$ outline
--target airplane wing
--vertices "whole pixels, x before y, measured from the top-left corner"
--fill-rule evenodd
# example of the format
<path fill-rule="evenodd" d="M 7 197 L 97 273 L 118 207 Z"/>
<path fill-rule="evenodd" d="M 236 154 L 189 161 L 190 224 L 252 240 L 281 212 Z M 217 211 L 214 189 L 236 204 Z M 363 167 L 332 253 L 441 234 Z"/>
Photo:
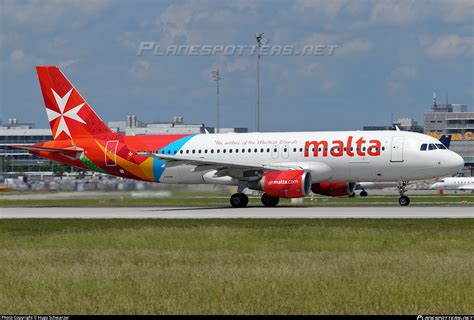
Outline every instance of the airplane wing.
<path fill-rule="evenodd" d="M 29 151 L 45 151 L 55 153 L 60 153 L 66 155 L 72 156 L 76 156 L 78 154 L 83 152 L 83 149 L 69 148 L 56 148 L 46 147 L 31 145 L 10 145 L 11 147 L 28 150 Z"/>
<path fill-rule="evenodd" d="M 140 152 L 139 155 L 143 155 L 155 157 L 160 159 L 169 163 L 178 162 L 181 164 L 190 164 L 198 166 L 209 166 L 216 167 L 220 169 L 228 168 L 235 169 L 239 169 L 244 171 L 251 170 L 274 171 L 281 170 L 285 170 L 302 169 L 296 165 L 292 166 L 292 165 L 264 164 L 260 163 L 240 162 L 242 161 L 237 162 L 230 160 L 211 160 L 203 158 L 197 157 L 192 157 L 176 155 L 172 155 L 152 153 Z"/>
<path fill-rule="evenodd" d="M 470 184 L 468 185 L 464 185 L 459 187 L 458 189 L 463 190 L 474 190 L 474 184 Z"/>

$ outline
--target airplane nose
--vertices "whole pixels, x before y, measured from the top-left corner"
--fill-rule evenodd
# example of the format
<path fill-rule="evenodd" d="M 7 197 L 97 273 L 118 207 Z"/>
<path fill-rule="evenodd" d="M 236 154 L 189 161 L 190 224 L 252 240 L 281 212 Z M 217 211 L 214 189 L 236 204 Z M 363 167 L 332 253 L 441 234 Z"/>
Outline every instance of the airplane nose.
<path fill-rule="evenodd" d="M 451 153 L 450 165 L 453 169 L 460 170 L 464 167 L 464 159 L 456 153 L 455 152 L 451 152 L 452 154 Z"/>

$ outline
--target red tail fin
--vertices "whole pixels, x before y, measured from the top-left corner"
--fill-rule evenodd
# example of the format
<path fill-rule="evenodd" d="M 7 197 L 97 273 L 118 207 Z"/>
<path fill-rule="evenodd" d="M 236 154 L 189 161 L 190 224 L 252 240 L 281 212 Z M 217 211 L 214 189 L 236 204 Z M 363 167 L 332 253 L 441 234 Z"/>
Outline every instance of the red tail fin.
<path fill-rule="evenodd" d="M 106 137 L 114 134 L 97 115 L 61 71 L 57 66 L 36 66 L 37 72 L 43 96 L 48 118 L 54 139 L 59 140 L 83 137 L 100 136 Z"/>

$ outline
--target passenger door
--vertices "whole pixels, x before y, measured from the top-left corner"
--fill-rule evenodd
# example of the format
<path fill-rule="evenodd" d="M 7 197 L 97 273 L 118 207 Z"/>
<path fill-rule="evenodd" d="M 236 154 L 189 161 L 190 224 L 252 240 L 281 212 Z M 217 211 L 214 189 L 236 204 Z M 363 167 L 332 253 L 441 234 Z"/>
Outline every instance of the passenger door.
<path fill-rule="evenodd" d="M 391 150 L 391 162 L 404 162 L 403 155 L 404 137 L 392 137 Z"/>

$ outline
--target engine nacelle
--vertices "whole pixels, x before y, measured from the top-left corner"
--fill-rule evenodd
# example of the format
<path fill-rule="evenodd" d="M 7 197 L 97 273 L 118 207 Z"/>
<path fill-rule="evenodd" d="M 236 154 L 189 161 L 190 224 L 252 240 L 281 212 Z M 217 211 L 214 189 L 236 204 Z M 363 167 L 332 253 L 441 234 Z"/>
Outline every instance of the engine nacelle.
<path fill-rule="evenodd" d="M 316 183 L 311 186 L 311 189 L 314 193 L 333 197 L 346 196 L 352 195 L 354 192 L 356 184 L 352 182 L 322 182 L 320 183 Z"/>
<path fill-rule="evenodd" d="M 289 170 L 287 171 L 273 171 L 264 173 L 262 177 L 255 186 L 249 186 L 252 188 L 263 191 L 269 195 L 274 197 L 285 198 L 298 198 L 303 197 L 310 192 L 312 182 L 310 173 L 303 170 Z"/>

